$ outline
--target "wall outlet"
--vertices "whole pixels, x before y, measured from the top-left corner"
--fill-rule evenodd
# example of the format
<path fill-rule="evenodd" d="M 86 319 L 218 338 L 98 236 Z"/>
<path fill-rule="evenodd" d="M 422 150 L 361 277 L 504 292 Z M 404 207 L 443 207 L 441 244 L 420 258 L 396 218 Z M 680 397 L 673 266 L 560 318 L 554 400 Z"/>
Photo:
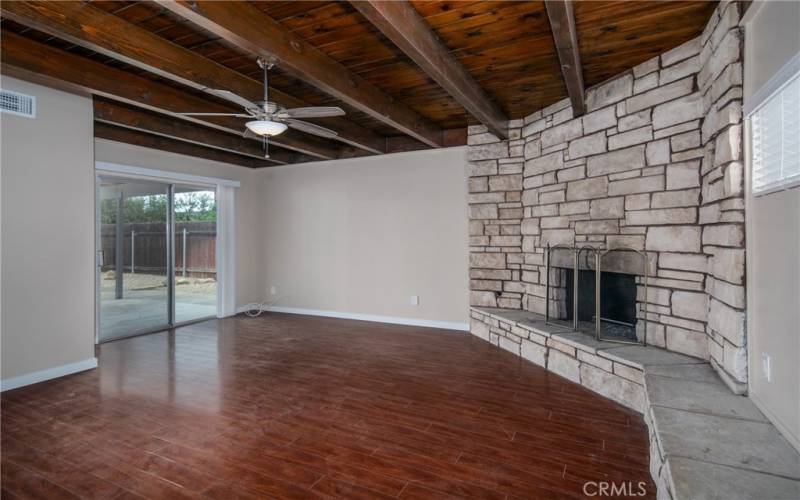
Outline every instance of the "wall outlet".
<path fill-rule="evenodd" d="M 413 296 L 410 296 L 410 305 L 414 306 L 418 306 L 419 304 L 419 296 L 415 295 L 411 295 Z"/>
<path fill-rule="evenodd" d="M 766 353 L 762 353 L 762 368 L 764 377 L 767 382 L 771 382 L 771 356 Z"/>
<path fill-rule="evenodd" d="M 273 295 L 273 296 L 277 294 L 277 290 L 275 286 L 274 285 L 270 287 L 270 294 Z"/>

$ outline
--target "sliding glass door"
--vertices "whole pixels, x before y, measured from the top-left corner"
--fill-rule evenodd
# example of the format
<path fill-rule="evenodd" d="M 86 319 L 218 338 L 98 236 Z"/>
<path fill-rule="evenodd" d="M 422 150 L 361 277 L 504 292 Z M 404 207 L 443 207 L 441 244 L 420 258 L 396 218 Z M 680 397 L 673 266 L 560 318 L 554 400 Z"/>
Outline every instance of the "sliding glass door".
<path fill-rule="evenodd" d="M 160 330 L 181 323 L 215 316 L 217 311 L 216 276 L 216 208 L 215 193 L 212 188 L 196 187 L 101 175 L 97 181 L 97 233 L 98 342 Z"/>

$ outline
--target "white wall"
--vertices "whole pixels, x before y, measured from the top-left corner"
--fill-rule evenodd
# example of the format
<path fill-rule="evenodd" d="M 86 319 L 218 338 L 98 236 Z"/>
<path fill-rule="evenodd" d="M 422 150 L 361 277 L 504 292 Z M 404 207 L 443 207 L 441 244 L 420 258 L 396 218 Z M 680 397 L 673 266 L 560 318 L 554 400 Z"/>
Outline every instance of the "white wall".
<path fill-rule="evenodd" d="M 746 201 L 747 229 L 748 330 L 750 370 L 749 376 L 751 397 L 795 446 L 800 449 L 800 310 L 800 188 L 754 198 L 750 193 L 748 181 L 748 196 Z M 753 18 L 745 25 L 745 104 L 791 57 L 800 52 L 800 2 L 769 1 L 753 3 L 747 17 Z M 771 359 L 772 382 L 767 382 L 762 366 L 762 356 L 765 352 Z"/>
<path fill-rule="evenodd" d="M 96 139 L 95 144 L 95 159 L 101 161 L 161 170 L 240 181 L 241 187 L 236 189 L 236 266 L 236 304 L 244 304 L 259 300 L 263 293 L 263 282 L 262 278 L 264 270 L 262 239 L 259 230 L 259 200 L 261 196 L 257 182 L 257 174 L 253 169 L 167 152 L 101 139 Z"/>
<path fill-rule="evenodd" d="M 276 286 L 278 306 L 285 307 L 406 318 L 463 324 L 468 323 L 468 231 L 466 193 L 465 148 L 451 148 L 265 169 L 259 172 L 263 186 L 260 210 L 265 241 L 265 293 Z M 419 296 L 419 306 L 409 305 L 412 294 Z"/>
<path fill-rule="evenodd" d="M 32 119 L 6 114 L 0 115 L 2 139 L 0 172 L 2 192 L 2 291 L 0 347 L 1 351 L 3 388 L 18 384 L 27 375 L 76 363 L 85 368 L 94 363 L 94 198 L 92 100 L 3 76 L 0 86 L 37 97 L 37 117 Z"/>

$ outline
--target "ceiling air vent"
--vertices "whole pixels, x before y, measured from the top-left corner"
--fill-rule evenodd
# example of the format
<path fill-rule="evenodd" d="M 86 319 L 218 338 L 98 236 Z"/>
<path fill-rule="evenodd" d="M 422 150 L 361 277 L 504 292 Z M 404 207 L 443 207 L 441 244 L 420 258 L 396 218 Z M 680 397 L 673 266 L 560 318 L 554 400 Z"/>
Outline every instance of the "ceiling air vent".
<path fill-rule="evenodd" d="M 36 102 L 35 97 L 7 90 L 0 90 L 0 112 L 23 116 L 31 118 L 35 118 L 36 112 Z"/>

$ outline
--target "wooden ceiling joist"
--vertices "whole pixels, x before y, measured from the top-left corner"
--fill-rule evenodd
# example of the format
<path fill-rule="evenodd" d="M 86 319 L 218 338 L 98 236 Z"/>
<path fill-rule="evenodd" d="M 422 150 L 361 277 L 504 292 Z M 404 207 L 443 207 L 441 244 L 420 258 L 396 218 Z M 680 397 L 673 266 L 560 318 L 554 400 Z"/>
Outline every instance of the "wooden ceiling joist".
<path fill-rule="evenodd" d="M 255 141 L 243 140 L 240 134 L 235 135 L 182 120 L 177 120 L 166 115 L 149 112 L 102 99 L 94 98 L 94 121 L 101 122 L 179 140 L 264 160 L 264 154 L 261 146 Z M 282 164 L 293 163 L 309 159 L 282 149 L 272 148 L 266 166 L 271 163 Z"/>
<path fill-rule="evenodd" d="M 271 18 L 249 2 L 184 1 L 158 0 L 165 8 L 250 54 L 276 60 L 282 70 L 292 74 L 328 94 L 403 132 L 432 147 L 442 146 L 442 129 L 404 104 L 395 100 L 371 83 L 360 77 Z"/>
<path fill-rule="evenodd" d="M 585 103 L 585 92 L 574 13 L 571 0 L 546 0 L 545 4 L 566 88 L 572 104 L 573 116 L 579 116 L 584 114 L 586 110 Z"/>
<path fill-rule="evenodd" d="M 401 50 L 469 112 L 475 118 L 482 123 L 499 138 L 508 139 L 507 125 L 508 119 L 500 108 L 440 41 L 427 23 L 408 1 L 354 0 L 350 3 L 377 29 Z"/>
<path fill-rule="evenodd" d="M 262 83 L 171 42 L 155 34 L 84 2 L 57 1 L 45 2 L 14 1 L 3 3 L 2 15 L 19 23 L 124 62 L 133 66 L 190 87 L 207 92 L 217 89 L 229 90 L 248 99 L 256 101 L 263 97 Z M 330 126 L 339 133 L 338 140 L 374 153 L 385 153 L 385 139 L 379 135 L 344 118 L 332 118 L 319 121 Z M 310 104 L 272 88 L 269 96 L 284 107 L 304 107 Z M 284 139 L 284 134 L 274 138 L 274 142 L 291 149 L 299 144 Z M 202 108 L 191 108 L 183 111 L 207 111 Z"/>
<path fill-rule="evenodd" d="M 192 143 L 152 134 L 128 128 L 120 127 L 107 123 L 94 121 L 94 138 L 104 139 L 179 154 L 225 163 L 254 168 L 277 165 L 270 161 L 200 146 Z"/>
<path fill-rule="evenodd" d="M 235 108 L 218 104 L 179 90 L 104 64 L 87 59 L 15 34 L 3 29 L 0 47 L 0 59 L 3 74 L 21 78 L 72 92 L 99 96 L 170 115 L 176 119 L 193 122 L 235 134 L 242 133 L 243 121 L 232 117 L 188 117 L 176 115 L 189 109 L 202 109 L 212 112 L 234 112 Z M 294 146 L 293 150 L 322 159 L 336 159 L 340 151 L 325 141 L 319 140 L 300 134 L 288 131 L 280 136 L 286 144 L 288 138 Z"/>

